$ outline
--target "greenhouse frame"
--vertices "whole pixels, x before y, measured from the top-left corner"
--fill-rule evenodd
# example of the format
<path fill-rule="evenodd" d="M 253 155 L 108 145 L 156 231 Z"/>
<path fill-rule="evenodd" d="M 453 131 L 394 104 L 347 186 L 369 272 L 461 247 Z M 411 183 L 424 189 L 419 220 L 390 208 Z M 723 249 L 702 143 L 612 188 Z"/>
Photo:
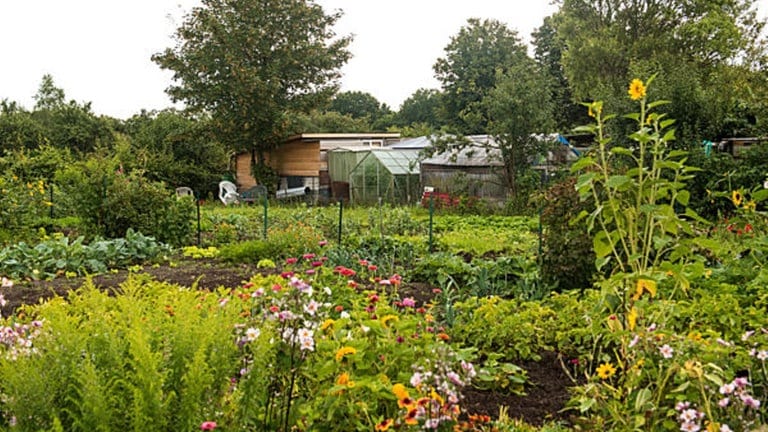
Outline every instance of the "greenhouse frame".
<path fill-rule="evenodd" d="M 349 180 L 350 201 L 354 204 L 374 204 L 380 201 L 395 204 L 404 204 L 416 202 L 420 199 L 421 191 L 418 156 L 418 151 L 385 149 L 373 149 L 369 151 L 348 156 L 356 159 L 357 163 L 349 173 Z"/>

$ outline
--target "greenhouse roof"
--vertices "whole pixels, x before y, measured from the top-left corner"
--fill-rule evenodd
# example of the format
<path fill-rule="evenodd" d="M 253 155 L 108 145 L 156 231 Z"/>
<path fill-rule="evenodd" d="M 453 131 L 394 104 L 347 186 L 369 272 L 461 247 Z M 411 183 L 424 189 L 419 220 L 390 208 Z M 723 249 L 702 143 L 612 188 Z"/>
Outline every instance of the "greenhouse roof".
<path fill-rule="evenodd" d="M 418 153 L 419 152 L 398 150 L 388 150 L 381 149 L 377 150 L 372 150 L 370 156 L 377 158 L 388 171 L 395 175 L 400 175 L 419 174 Z"/>

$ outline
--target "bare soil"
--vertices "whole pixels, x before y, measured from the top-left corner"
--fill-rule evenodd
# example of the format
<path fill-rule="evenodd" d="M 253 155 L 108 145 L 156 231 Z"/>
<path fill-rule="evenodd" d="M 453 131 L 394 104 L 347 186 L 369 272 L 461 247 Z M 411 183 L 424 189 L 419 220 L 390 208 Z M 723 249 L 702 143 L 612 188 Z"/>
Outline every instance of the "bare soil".
<path fill-rule="evenodd" d="M 540 425 L 549 421 L 560 421 L 567 424 L 569 415 L 563 409 L 569 396 L 568 387 L 573 384 L 562 368 L 557 354 L 552 352 L 542 352 L 540 361 L 529 361 L 518 365 L 527 371 L 529 382 L 526 387 L 526 394 L 522 396 L 509 392 L 467 389 L 463 403 L 468 413 L 483 414 L 496 418 L 501 407 L 506 407 L 508 417 L 521 419 L 532 425 Z M 151 275 L 155 280 L 187 286 L 196 285 L 198 289 L 211 290 L 221 287 L 235 287 L 243 283 L 259 270 L 253 265 L 232 265 L 212 260 L 187 260 L 174 265 L 146 266 L 140 271 Z M 36 281 L 16 282 L 12 288 L 0 288 L 0 292 L 8 302 L 1 310 L 4 317 L 14 314 L 20 306 L 35 304 L 55 296 L 64 296 L 83 285 L 84 278 L 69 278 L 62 277 L 47 281 Z M 400 289 L 401 295 L 415 298 L 418 303 L 426 303 L 434 296 L 433 287 L 426 284 L 415 283 L 411 284 L 405 283 Z M 128 270 L 92 276 L 94 286 L 113 291 L 129 276 Z"/>

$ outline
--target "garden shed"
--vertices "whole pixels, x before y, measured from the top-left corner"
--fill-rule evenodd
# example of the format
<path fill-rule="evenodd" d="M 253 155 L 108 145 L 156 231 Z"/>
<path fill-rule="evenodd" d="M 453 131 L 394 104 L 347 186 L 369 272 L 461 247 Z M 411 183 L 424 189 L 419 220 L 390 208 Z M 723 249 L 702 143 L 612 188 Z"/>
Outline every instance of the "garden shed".
<path fill-rule="evenodd" d="M 419 199 L 421 187 L 419 177 L 418 152 L 402 150 L 382 149 L 370 149 L 366 151 L 335 151 L 331 153 L 329 163 L 332 180 L 335 176 L 343 176 L 348 169 L 349 197 L 350 201 L 355 204 L 368 204 L 377 203 L 380 199 L 385 202 L 392 203 L 410 203 Z"/>
<path fill-rule="evenodd" d="M 494 148 L 493 138 L 487 135 L 467 136 L 474 143 L 457 152 L 450 151 L 437 154 L 432 157 L 422 160 L 420 164 L 421 182 L 425 187 L 432 187 L 436 191 L 456 195 L 472 196 L 486 198 L 497 198 L 502 199 L 506 197 L 506 189 L 503 184 L 501 174 L 504 167 L 499 150 Z"/>

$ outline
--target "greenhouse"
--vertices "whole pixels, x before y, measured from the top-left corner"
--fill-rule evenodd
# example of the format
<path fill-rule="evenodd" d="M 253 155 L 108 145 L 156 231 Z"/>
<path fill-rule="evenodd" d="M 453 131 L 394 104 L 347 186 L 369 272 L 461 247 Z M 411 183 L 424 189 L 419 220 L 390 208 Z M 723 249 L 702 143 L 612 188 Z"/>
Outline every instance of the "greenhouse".
<path fill-rule="evenodd" d="M 381 201 L 389 203 L 411 203 L 417 201 L 420 197 L 420 186 L 418 156 L 418 151 L 380 149 L 373 149 L 365 152 L 355 152 L 354 157 L 358 163 L 351 169 L 348 176 L 350 200 L 352 204 L 369 204 Z"/>

